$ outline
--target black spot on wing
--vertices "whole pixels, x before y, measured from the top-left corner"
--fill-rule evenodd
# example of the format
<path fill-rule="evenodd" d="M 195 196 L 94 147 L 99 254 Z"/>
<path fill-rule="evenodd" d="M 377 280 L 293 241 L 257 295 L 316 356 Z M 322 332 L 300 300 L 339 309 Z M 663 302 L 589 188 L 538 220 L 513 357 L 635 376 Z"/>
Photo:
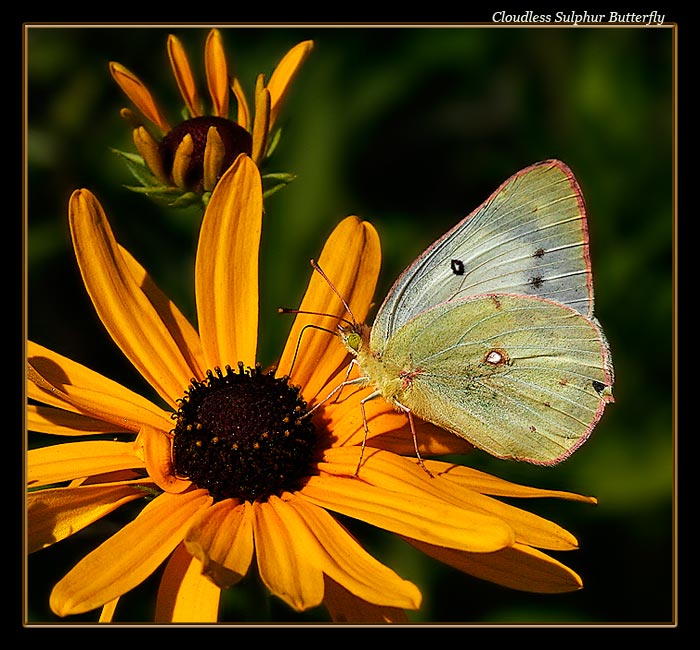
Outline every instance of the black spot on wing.
<path fill-rule="evenodd" d="M 456 275 L 464 275 L 465 269 L 463 261 L 456 259 L 452 259 L 450 265 L 451 263 L 451 268 L 452 272 Z"/>
<path fill-rule="evenodd" d="M 538 275 L 531 278 L 527 283 L 535 289 L 540 289 L 544 281 L 543 277 Z"/>
<path fill-rule="evenodd" d="M 540 258 L 544 257 L 545 251 L 544 249 L 540 247 L 535 250 L 533 254 L 533 257 Z"/>
<path fill-rule="evenodd" d="M 601 382 L 594 380 L 593 379 L 592 384 L 592 385 L 594 389 L 601 397 L 606 387 L 606 385 Z"/>

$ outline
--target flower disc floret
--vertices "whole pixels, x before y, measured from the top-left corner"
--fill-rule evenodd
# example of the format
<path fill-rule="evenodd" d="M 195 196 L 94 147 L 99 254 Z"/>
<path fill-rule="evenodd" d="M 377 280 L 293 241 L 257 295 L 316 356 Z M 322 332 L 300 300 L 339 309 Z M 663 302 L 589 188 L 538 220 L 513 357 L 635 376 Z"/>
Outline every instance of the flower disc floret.
<path fill-rule="evenodd" d="M 165 170 L 172 170 L 179 147 L 185 137 L 189 135 L 192 140 L 192 151 L 189 155 L 184 173 L 185 188 L 200 193 L 204 191 L 204 164 L 208 133 L 211 127 L 215 128 L 223 146 L 222 163 L 218 166 L 221 171 L 227 169 L 242 152 L 249 156 L 252 151 L 252 137 L 250 133 L 236 123 L 228 119 L 214 116 L 199 116 L 182 122 L 167 133 L 159 144 L 159 151 Z"/>
<path fill-rule="evenodd" d="M 208 372 L 204 381 L 193 380 L 177 411 L 173 443 L 173 463 L 177 473 L 188 478 L 199 487 L 207 489 L 216 500 L 231 498 L 265 501 L 270 495 L 298 489 L 302 477 L 308 476 L 315 452 L 317 436 L 311 418 L 306 417 L 306 404 L 300 396 L 298 387 L 289 384 L 288 377 L 276 377 L 271 373 L 263 372 L 259 366 L 250 369 L 239 363 L 237 373 L 227 366 L 224 374 L 220 368 Z"/>

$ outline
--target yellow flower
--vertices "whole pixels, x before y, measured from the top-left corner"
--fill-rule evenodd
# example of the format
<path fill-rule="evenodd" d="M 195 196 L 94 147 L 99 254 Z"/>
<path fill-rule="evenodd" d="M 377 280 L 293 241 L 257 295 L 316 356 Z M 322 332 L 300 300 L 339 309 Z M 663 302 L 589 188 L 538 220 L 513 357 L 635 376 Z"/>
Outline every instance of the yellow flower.
<path fill-rule="evenodd" d="M 78 265 L 97 313 L 115 342 L 162 399 L 162 406 L 74 361 L 31 341 L 28 345 L 28 429 L 73 439 L 28 451 L 28 548 L 32 552 L 64 539 L 129 502 L 141 500 L 145 505 L 136 517 L 79 561 L 53 589 L 49 605 L 61 617 L 102 608 L 100 620 L 111 621 L 119 599 L 164 565 L 153 619 L 159 622 L 216 622 L 221 591 L 245 577 L 255 559 L 260 578 L 268 590 L 299 612 L 323 604 L 334 621 L 386 622 L 407 621 L 407 611 L 421 606 L 420 589 L 371 556 L 334 515 L 350 517 L 395 534 L 427 554 L 462 571 L 516 589 L 555 593 L 579 589 L 582 583 L 575 573 L 542 551 L 576 549 L 576 538 L 555 524 L 494 498 L 552 496 L 590 502 L 586 497 L 516 485 L 454 463 L 426 459 L 432 477 L 418 465 L 406 418 L 379 399 L 367 404 L 370 435 L 359 472 L 355 475 L 364 429 L 358 401 L 370 390 L 343 390 L 337 399 L 323 400 L 344 377 L 348 360 L 342 344 L 321 328 L 333 330 L 344 313 L 334 293 L 318 274 L 313 275 L 299 310 L 332 315 L 297 314 L 276 371 L 264 372 L 255 365 L 258 327 L 258 254 L 262 216 L 262 188 L 258 168 L 242 154 L 216 185 L 203 218 L 195 263 L 198 332 L 114 237 L 102 206 L 88 190 L 77 190 L 70 199 L 69 220 Z M 380 240 L 371 224 L 350 216 L 335 227 L 318 260 L 359 319 L 367 316 L 380 268 Z M 422 424 L 417 434 L 424 457 L 468 451 L 467 442 L 434 427 Z"/>
<path fill-rule="evenodd" d="M 169 36 L 167 46 L 170 63 L 185 106 L 186 119 L 173 125 L 140 79 L 120 63 L 110 62 L 111 75 L 148 123 L 145 127 L 142 118 L 130 109 L 122 109 L 122 114 L 133 126 L 133 139 L 139 155 L 120 152 L 142 186 L 134 189 L 171 204 L 184 206 L 201 200 L 205 205 L 217 181 L 241 152 L 247 154 L 261 167 L 278 140 L 273 136 L 279 113 L 294 78 L 313 47 L 313 41 L 304 41 L 296 45 L 283 57 L 266 84 L 264 75 L 258 75 L 253 101 L 249 103 L 239 79 L 232 75 L 227 65 L 221 32 L 213 28 L 207 37 L 205 49 L 205 69 L 210 102 L 209 112 L 202 100 L 188 59 L 181 41 L 174 34 Z M 266 193 L 272 193 L 293 179 L 293 175 L 277 173 L 265 176 L 275 183 Z M 231 117 L 230 93 L 235 99 L 236 115 Z"/>

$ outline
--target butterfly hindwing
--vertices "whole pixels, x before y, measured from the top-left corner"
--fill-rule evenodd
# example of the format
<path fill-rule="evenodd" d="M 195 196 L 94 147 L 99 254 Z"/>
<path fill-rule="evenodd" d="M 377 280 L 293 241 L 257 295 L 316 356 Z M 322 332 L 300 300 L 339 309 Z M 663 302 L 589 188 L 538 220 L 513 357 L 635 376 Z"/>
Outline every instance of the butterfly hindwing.
<path fill-rule="evenodd" d="M 444 303 L 417 315 L 393 334 L 381 358 L 388 373 L 403 378 L 404 389 L 397 398 L 416 415 L 457 434 L 497 457 L 518 459 L 541 464 L 553 464 L 565 458 L 584 442 L 600 417 L 606 402 L 611 401 L 612 368 L 607 344 L 597 323 L 571 308 L 546 299 L 508 294 L 493 294 Z"/>

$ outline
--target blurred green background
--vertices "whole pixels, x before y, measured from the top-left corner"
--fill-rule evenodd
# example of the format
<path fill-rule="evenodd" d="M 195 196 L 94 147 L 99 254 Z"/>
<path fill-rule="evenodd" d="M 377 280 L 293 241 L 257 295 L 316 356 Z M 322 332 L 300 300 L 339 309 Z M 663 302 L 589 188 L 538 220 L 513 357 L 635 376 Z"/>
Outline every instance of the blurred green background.
<path fill-rule="evenodd" d="M 384 257 L 378 302 L 404 267 L 431 242 L 479 204 L 508 176 L 533 162 L 552 157 L 563 159 L 576 174 L 587 203 L 598 316 L 610 341 L 616 371 L 615 404 L 609 407 L 588 443 L 560 467 L 541 468 L 471 455 L 467 462 L 506 479 L 597 496 L 599 505 L 527 501 L 521 506 L 550 517 L 578 536 L 581 550 L 557 556 L 582 576 L 585 589 L 573 594 L 549 596 L 515 592 L 460 574 L 428 559 L 392 537 L 349 523 L 375 555 L 423 589 L 425 606 L 410 619 L 417 622 L 668 623 L 675 612 L 673 319 L 674 169 L 674 32 L 671 28 L 301 27 L 222 28 L 229 64 L 250 93 L 258 72 L 269 74 L 289 47 L 310 37 L 317 45 L 302 69 L 280 119 L 285 134 L 268 170 L 298 173 L 297 181 L 268 200 L 261 265 L 261 362 L 273 363 L 291 324 L 276 308 L 297 305 L 310 276 L 309 264 L 336 223 L 350 213 L 372 221 L 380 233 Z M 203 50 L 208 28 L 172 27 L 34 27 L 27 30 L 27 325 L 29 337 L 150 396 L 148 389 L 101 327 L 79 278 L 67 231 L 67 200 L 74 188 L 88 187 L 101 199 L 116 234 L 193 321 L 193 261 L 199 218 L 197 210 L 173 212 L 121 187 L 134 181 L 111 147 L 134 152 L 129 129 L 117 112 L 129 103 L 109 75 L 107 62 L 116 60 L 138 74 L 173 119 L 181 105 L 166 53 L 167 34 L 176 33 L 183 41 L 204 94 Z M 28 614 L 32 622 L 58 622 L 47 606 L 50 588 L 85 553 L 134 515 L 127 507 L 71 539 L 33 555 L 28 562 Z M 222 621 L 323 621 L 324 610 L 296 615 L 278 601 L 263 598 L 253 575 L 222 598 Z M 120 604 L 119 620 L 148 620 L 156 576 Z M 73 620 L 96 621 L 95 611 Z"/>

